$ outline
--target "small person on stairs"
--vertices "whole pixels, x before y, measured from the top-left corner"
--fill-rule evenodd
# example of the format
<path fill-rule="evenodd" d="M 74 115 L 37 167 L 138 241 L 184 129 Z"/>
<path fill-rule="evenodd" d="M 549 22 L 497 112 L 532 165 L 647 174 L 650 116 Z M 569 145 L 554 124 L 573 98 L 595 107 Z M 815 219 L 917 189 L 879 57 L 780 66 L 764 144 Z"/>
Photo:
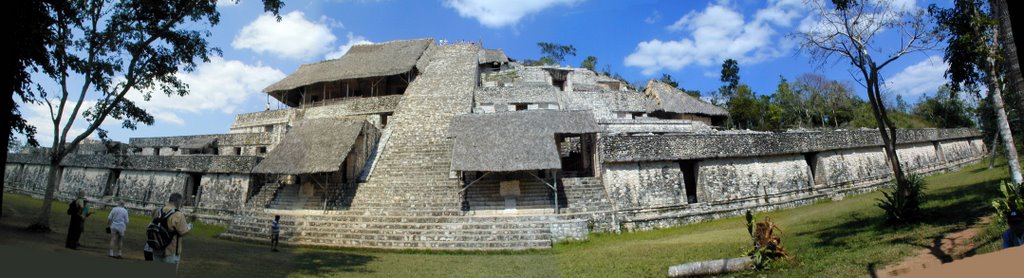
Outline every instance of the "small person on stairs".
<path fill-rule="evenodd" d="M 277 246 L 278 246 L 280 231 L 280 215 L 275 215 L 275 219 L 274 220 L 271 224 L 271 242 L 272 252 L 278 252 Z"/>

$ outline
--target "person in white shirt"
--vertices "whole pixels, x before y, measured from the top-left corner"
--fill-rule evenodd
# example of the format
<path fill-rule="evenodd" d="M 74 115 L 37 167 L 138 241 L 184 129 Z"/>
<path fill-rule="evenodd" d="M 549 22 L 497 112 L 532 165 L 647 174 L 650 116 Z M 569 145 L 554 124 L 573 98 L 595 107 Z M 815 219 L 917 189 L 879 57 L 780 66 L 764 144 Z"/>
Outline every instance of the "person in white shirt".
<path fill-rule="evenodd" d="M 127 226 L 129 222 L 129 215 L 127 209 L 124 208 L 124 200 L 118 202 L 118 206 L 112 209 L 108 216 L 109 232 L 111 235 L 110 247 L 109 252 L 109 257 L 121 259 L 123 242 Z"/>

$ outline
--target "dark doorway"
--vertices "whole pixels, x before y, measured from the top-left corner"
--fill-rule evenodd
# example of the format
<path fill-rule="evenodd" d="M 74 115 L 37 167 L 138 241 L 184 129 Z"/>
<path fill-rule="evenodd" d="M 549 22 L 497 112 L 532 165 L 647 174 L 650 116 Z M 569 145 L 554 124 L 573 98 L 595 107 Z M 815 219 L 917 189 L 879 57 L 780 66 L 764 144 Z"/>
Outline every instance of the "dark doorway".
<path fill-rule="evenodd" d="M 811 186 L 815 185 L 820 184 L 816 169 L 817 163 L 817 153 L 804 153 L 803 155 L 806 162 L 809 168 L 810 174 Z"/>
<path fill-rule="evenodd" d="M 200 196 L 199 192 L 201 183 L 202 174 L 196 173 L 190 173 L 188 179 L 185 197 L 186 197 L 185 204 L 187 206 L 194 206 L 198 203 L 198 199 Z"/>
<path fill-rule="evenodd" d="M 680 169 L 683 175 L 683 180 L 685 185 L 685 189 L 687 202 L 689 204 L 697 203 L 699 201 L 697 197 L 697 185 L 698 165 L 697 161 L 693 160 L 685 160 L 679 162 Z"/>
<path fill-rule="evenodd" d="M 104 191 L 104 196 L 116 196 L 115 187 L 120 176 L 121 170 L 119 169 L 111 169 L 108 175 L 108 179 Z"/>

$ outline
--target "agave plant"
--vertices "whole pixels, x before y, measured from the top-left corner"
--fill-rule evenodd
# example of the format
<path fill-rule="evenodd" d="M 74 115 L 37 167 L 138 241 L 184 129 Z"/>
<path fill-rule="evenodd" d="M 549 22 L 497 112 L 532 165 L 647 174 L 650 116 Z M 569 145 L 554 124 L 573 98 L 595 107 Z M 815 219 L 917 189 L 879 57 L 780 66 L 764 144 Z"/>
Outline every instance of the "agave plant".
<path fill-rule="evenodd" d="M 886 222 L 894 224 L 906 224 L 916 221 L 920 214 L 920 206 L 923 201 L 923 192 L 927 186 L 922 176 L 913 174 L 907 176 L 907 184 L 902 186 L 895 184 L 893 191 L 883 191 L 883 199 L 879 199 L 878 207 L 882 208 L 886 214 Z"/>

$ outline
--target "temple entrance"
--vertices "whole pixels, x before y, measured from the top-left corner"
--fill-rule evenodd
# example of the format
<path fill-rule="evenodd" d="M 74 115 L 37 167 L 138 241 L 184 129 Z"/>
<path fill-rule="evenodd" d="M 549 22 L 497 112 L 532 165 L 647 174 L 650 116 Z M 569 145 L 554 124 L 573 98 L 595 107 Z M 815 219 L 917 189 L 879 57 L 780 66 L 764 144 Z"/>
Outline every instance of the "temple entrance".
<path fill-rule="evenodd" d="M 463 178 L 464 184 L 471 185 L 465 188 L 463 194 L 463 210 L 477 212 L 490 211 L 508 213 L 553 213 L 556 206 L 556 195 L 551 187 L 555 177 L 553 171 L 537 170 L 501 172 L 464 172 Z M 567 207 L 563 187 L 559 184 L 558 201 L 557 206 L 561 208 Z"/>

